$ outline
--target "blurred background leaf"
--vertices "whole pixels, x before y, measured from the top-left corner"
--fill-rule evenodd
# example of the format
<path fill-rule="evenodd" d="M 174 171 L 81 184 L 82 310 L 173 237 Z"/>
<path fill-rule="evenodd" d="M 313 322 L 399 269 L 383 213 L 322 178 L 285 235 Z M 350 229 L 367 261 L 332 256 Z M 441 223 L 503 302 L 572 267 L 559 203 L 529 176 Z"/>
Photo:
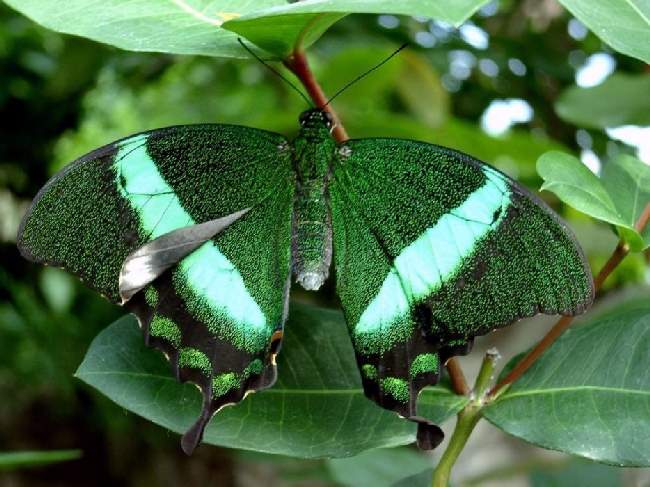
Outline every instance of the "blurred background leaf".
<path fill-rule="evenodd" d="M 631 76 L 624 74 L 614 74 L 601 84 L 591 87 L 585 87 L 573 86 L 564 91 L 557 100 L 555 107 L 559 116 L 569 122 L 582 127 L 602 129 L 624 125 L 650 125 L 650 76 L 644 75 Z"/>
<path fill-rule="evenodd" d="M 8 452 L 0 452 L 0 472 L 27 468 L 31 468 L 48 465 L 55 463 L 64 462 L 74 460 L 81 458 L 82 454 L 81 450 L 55 450 L 51 451 L 30 451 Z"/>

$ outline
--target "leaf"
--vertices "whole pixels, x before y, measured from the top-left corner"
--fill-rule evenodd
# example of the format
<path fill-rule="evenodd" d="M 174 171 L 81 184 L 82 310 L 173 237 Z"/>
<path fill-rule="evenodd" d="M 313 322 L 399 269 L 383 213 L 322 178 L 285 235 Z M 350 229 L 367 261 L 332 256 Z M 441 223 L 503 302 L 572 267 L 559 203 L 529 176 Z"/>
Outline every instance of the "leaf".
<path fill-rule="evenodd" d="M 225 446 L 306 458 L 321 457 L 343 457 L 357 454 L 368 449 L 405 444 L 415 441 L 415 425 L 375 405 L 364 396 L 346 326 L 340 312 L 293 304 L 285 330 L 285 338 L 278 362 L 279 378 L 275 386 L 267 390 L 251 395 L 239 405 L 226 408 L 215 416 L 206 431 L 204 442 Z M 185 432 L 200 412 L 200 394 L 193 385 L 179 383 L 172 377 L 169 366 L 159 352 L 146 348 L 134 318 L 129 315 L 114 323 L 96 337 L 76 375 L 124 408 L 178 433 Z M 464 407 L 465 399 L 441 387 L 427 388 L 420 396 L 419 413 L 439 423 Z"/>
<path fill-rule="evenodd" d="M 8 471 L 26 468 L 42 466 L 67 461 L 78 459 L 82 457 L 82 450 L 53 450 L 51 451 L 28 451 L 0 452 L 0 471 Z"/>
<path fill-rule="evenodd" d="M 424 16 L 459 24 L 489 0 L 405 0 L 398 2 L 387 0 L 311 0 L 304 2 L 289 3 L 285 0 L 170 0 L 166 1 L 150 0 L 106 0 L 99 2 L 89 2 L 85 0 L 70 0 L 60 3 L 43 0 L 5 0 L 7 4 L 44 26 L 56 31 L 81 36 L 129 50 L 244 58 L 249 56 L 236 41 L 239 34 L 279 57 L 285 57 L 297 43 L 307 47 L 314 42 L 336 21 L 350 13 L 386 13 Z"/>
<path fill-rule="evenodd" d="M 646 225 L 641 234 L 633 230 L 645 208 L 650 202 L 650 167 L 635 157 L 625 154 L 621 154 L 603 166 L 602 179 L 604 186 L 613 200 L 618 212 L 629 227 L 626 240 L 630 243 L 632 250 L 640 251 L 650 246 L 650 226 Z"/>
<path fill-rule="evenodd" d="M 257 0 L 253 2 L 241 0 L 218 1 L 214 0 L 132 0 L 127 2 L 122 0 L 106 0 L 95 2 L 84 0 L 67 0 L 61 3 L 44 0 L 5 0 L 7 4 L 44 26 L 56 31 L 85 37 L 128 50 L 233 57 L 248 56 L 237 42 L 235 34 L 221 28 L 222 23 L 233 17 L 244 15 L 256 10 L 284 4 L 284 0 Z"/>
<path fill-rule="evenodd" d="M 287 56 L 296 45 L 306 48 L 318 39 L 328 27 L 346 15 L 353 13 L 384 13 L 435 18 L 458 26 L 489 0 L 438 0 L 434 2 L 427 0 L 404 0 L 397 2 L 390 0 L 375 0 L 371 2 L 364 0 L 312 0 L 285 4 L 245 15 L 224 23 L 223 27 L 244 36 L 259 46 L 281 57 Z"/>
<path fill-rule="evenodd" d="M 600 129 L 625 125 L 650 125 L 650 77 L 646 75 L 631 75 L 618 73 L 609 77 L 601 84 L 593 87 L 583 88 L 576 86 L 570 87 L 561 94 L 555 104 L 555 110 L 562 119 L 579 126 Z"/>
<path fill-rule="evenodd" d="M 541 190 L 552 191 L 564 202 L 584 213 L 597 219 L 618 225 L 625 223 L 619 214 L 609 194 L 598 177 L 594 174 L 580 161 L 571 155 L 556 151 L 552 151 L 542 155 L 537 162 L 537 171 L 544 180 Z"/>
<path fill-rule="evenodd" d="M 497 427 L 512 435 L 548 449 L 558 450 L 597 461 L 620 466 L 650 466 L 650 424 L 648 417 L 650 400 L 650 306 L 646 303 L 640 306 L 632 307 L 623 306 L 587 324 L 570 329 L 517 381 L 493 403 L 484 408 L 483 415 Z"/>
<path fill-rule="evenodd" d="M 645 0 L 559 0 L 565 7 L 599 37 L 616 50 L 622 53 L 645 61 L 650 63 L 650 4 Z"/>
<path fill-rule="evenodd" d="M 574 458 L 567 462 L 559 468 L 540 468 L 533 471 L 530 476 L 530 481 L 531 487 L 573 487 L 582 485 L 592 487 L 623 487 L 622 471 L 616 468 L 584 460 Z"/>
<path fill-rule="evenodd" d="M 410 112 L 419 120 L 429 126 L 436 128 L 442 125 L 447 119 L 450 109 L 450 96 L 443 86 L 439 77 L 428 61 L 422 56 L 412 52 L 406 52 L 401 57 L 405 66 L 396 81 L 398 93 Z"/>
<path fill-rule="evenodd" d="M 619 235 L 630 247 L 631 251 L 642 251 L 650 245 L 650 229 L 646 226 L 641 235 L 634 227 L 645 207 L 650 201 L 650 168 L 634 157 L 627 155 L 622 155 L 605 165 L 601 180 L 575 157 L 561 152 L 552 151 L 542 155 L 538 160 L 537 169 L 544 180 L 541 190 L 548 190 L 553 192 L 565 203 L 594 218 L 616 225 Z"/>
<path fill-rule="evenodd" d="M 340 485 L 354 487 L 361 486 L 384 487 L 390 487 L 397 481 L 416 472 L 421 472 L 431 467 L 431 460 L 421 453 L 413 449 L 405 448 L 384 448 L 366 452 L 351 458 L 327 460 L 327 466 L 333 478 Z"/>
<path fill-rule="evenodd" d="M 396 482 L 391 487 L 429 487 L 431 484 L 433 473 L 433 469 L 427 469 L 415 475 L 411 475 Z"/>

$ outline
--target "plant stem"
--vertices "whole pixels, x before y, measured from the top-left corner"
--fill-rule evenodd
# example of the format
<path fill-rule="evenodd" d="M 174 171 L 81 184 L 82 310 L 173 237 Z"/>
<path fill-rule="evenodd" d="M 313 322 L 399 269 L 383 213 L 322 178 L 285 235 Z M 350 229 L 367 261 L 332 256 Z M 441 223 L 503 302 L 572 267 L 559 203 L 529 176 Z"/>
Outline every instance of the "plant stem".
<path fill-rule="evenodd" d="M 470 389 L 467 383 L 466 379 L 458 361 L 455 357 L 450 357 L 447 361 L 445 365 L 449 374 L 453 391 L 457 394 L 467 396 L 470 394 Z"/>
<path fill-rule="evenodd" d="M 532 350 L 512 369 L 510 373 L 493 388 L 488 395 L 494 397 L 502 389 L 515 381 L 529 369 L 532 365 L 554 342 L 571 324 L 574 318 L 573 316 L 563 316 L 556 323 Z M 594 287 L 596 292 L 599 291 L 606 280 L 609 276 L 629 253 L 629 246 L 621 239 L 611 255 L 594 280 Z M 650 203 L 647 205 L 634 226 L 639 232 L 643 230 L 647 224 L 650 217 Z"/>
<path fill-rule="evenodd" d="M 495 364 L 498 358 L 498 353 L 491 349 L 486 353 L 475 383 L 471 399 L 465 407 L 458 413 L 456 425 L 450 441 L 433 474 L 432 487 L 447 487 L 450 477 L 452 468 L 458 458 L 480 418 L 482 409 L 485 402 L 485 392 L 488 388 L 494 374 Z"/>
<path fill-rule="evenodd" d="M 336 141 L 340 143 L 350 139 L 338 116 L 331 106 L 327 104 L 327 98 L 319 84 L 315 78 L 309 66 L 307 58 L 304 51 L 298 48 L 294 50 L 291 56 L 284 60 L 284 65 L 296 75 L 307 91 L 309 96 L 317 107 L 327 111 L 331 114 L 334 122 L 334 126 L 332 134 Z"/>

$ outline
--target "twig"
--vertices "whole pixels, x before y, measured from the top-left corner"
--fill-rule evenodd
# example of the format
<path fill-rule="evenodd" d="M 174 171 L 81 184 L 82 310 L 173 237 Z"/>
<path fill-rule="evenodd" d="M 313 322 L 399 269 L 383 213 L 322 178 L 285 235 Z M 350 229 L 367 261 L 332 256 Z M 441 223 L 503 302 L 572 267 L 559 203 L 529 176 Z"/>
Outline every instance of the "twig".
<path fill-rule="evenodd" d="M 493 388 L 488 395 L 494 397 L 501 390 L 515 381 L 529 369 L 532 365 L 554 342 L 571 324 L 574 317 L 570 316 L 563 316 L 556 323 L 535 347 L 512 369 L 510 373 Z M 605 281 L 609 276 L 629 253 L 629 248 L 627 244 L 621 240 L 606 263 L 602 268 L 594 280 L 594 286 L 596 291 L 600 290 Z M 650 219 L 650 204 L 647 204 L 635 225 L 636 230 L 641 232 L 647 224 Z"/>
<path fill-rule="evenodd" d="M 450 357 L 452 358 L 448 359 L 445 365 L 447 369 L 450 378 L 453 391 L 457 394 L 461 395 L 468 396 L 471 392 L 461 367 L 458 361 L 455 357 Z"/>
<path fill-rule="evenodd" d="M 498 354 L 489 349 L 484 358 L 474 386 L 472 397 L 465 407 L 458 413 L 456 426 L 449 443 L 433 473 L 432 482 L 432 487 L 447 487 L 453 466 L 458 458 L 480 418 L 485 399 L 485 393 L 492 380 Z"/>
<path fill-rule="evenodd" d="M 348 135 L 340 121 L 338 116 L 331 106 L 327 104 L 327 98 L 319 84 L 315 78 L 310 68 L 304 51 L 300 49 L 296 49 L 290 57 L 284 60 L 284 65 L 296 75 L 306 89 L 310 97 L 318 108 L 322 108 L 330 113 L 335 124 L 332 134 L 336 141 L 340 143 L 349 139 Z"/>

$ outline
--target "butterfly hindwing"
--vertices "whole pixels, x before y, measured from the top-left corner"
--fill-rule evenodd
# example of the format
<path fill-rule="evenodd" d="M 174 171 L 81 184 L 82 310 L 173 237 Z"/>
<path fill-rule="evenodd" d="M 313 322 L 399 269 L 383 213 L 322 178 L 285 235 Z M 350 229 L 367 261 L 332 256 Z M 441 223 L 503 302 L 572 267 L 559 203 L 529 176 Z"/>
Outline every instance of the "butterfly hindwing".
<path fill-rule="evenodd" d="M 19 235 L 19 247 L 26 257 L 70 270 L 114 302 L 120 302 L 120 272 L 126 259 L 145 244 L 177 231 L 182 242 L 184 229 L 246 210 L 218 234 L 198 246 L 134 295 L 125 306 L 137 315 L 148 343 L 166 353 L 179 379 L 195 382 L 204 394 L 203 414 L 182 441 L 187 452 L 194 448 L 212 414 L 225 404 L 238 402 L 249 391 L 271 385 L 275 377 L 274 355 L 279 344 L 286 313 L 290 264 L 291 220 L 294 187 L 291 158 L 285 139 L 279 135 L 244 127 L 217 125 L 172 127 L 134 136 L 99 149 L 78 160 L 53 178 L 39 193 L 23 221 Z"/>
<path fill-rule="evenodd" d="M 338 149 L 330 188 L 337 287 L 354 343 L 366 393 L 378 403 L 407 417 L 415 416 L 417 394 L 423 386 L 437 382 L 442 365 L 448 357 L 469 350 L 473 337 L 539 312 L 573 314 L 583 311 L 594 298 L 591 274 L 580 249 L 570 231 L 546 205 L 504 174 L 462 153 L 421 142 L 395 139 L 348 140 Z"/>

